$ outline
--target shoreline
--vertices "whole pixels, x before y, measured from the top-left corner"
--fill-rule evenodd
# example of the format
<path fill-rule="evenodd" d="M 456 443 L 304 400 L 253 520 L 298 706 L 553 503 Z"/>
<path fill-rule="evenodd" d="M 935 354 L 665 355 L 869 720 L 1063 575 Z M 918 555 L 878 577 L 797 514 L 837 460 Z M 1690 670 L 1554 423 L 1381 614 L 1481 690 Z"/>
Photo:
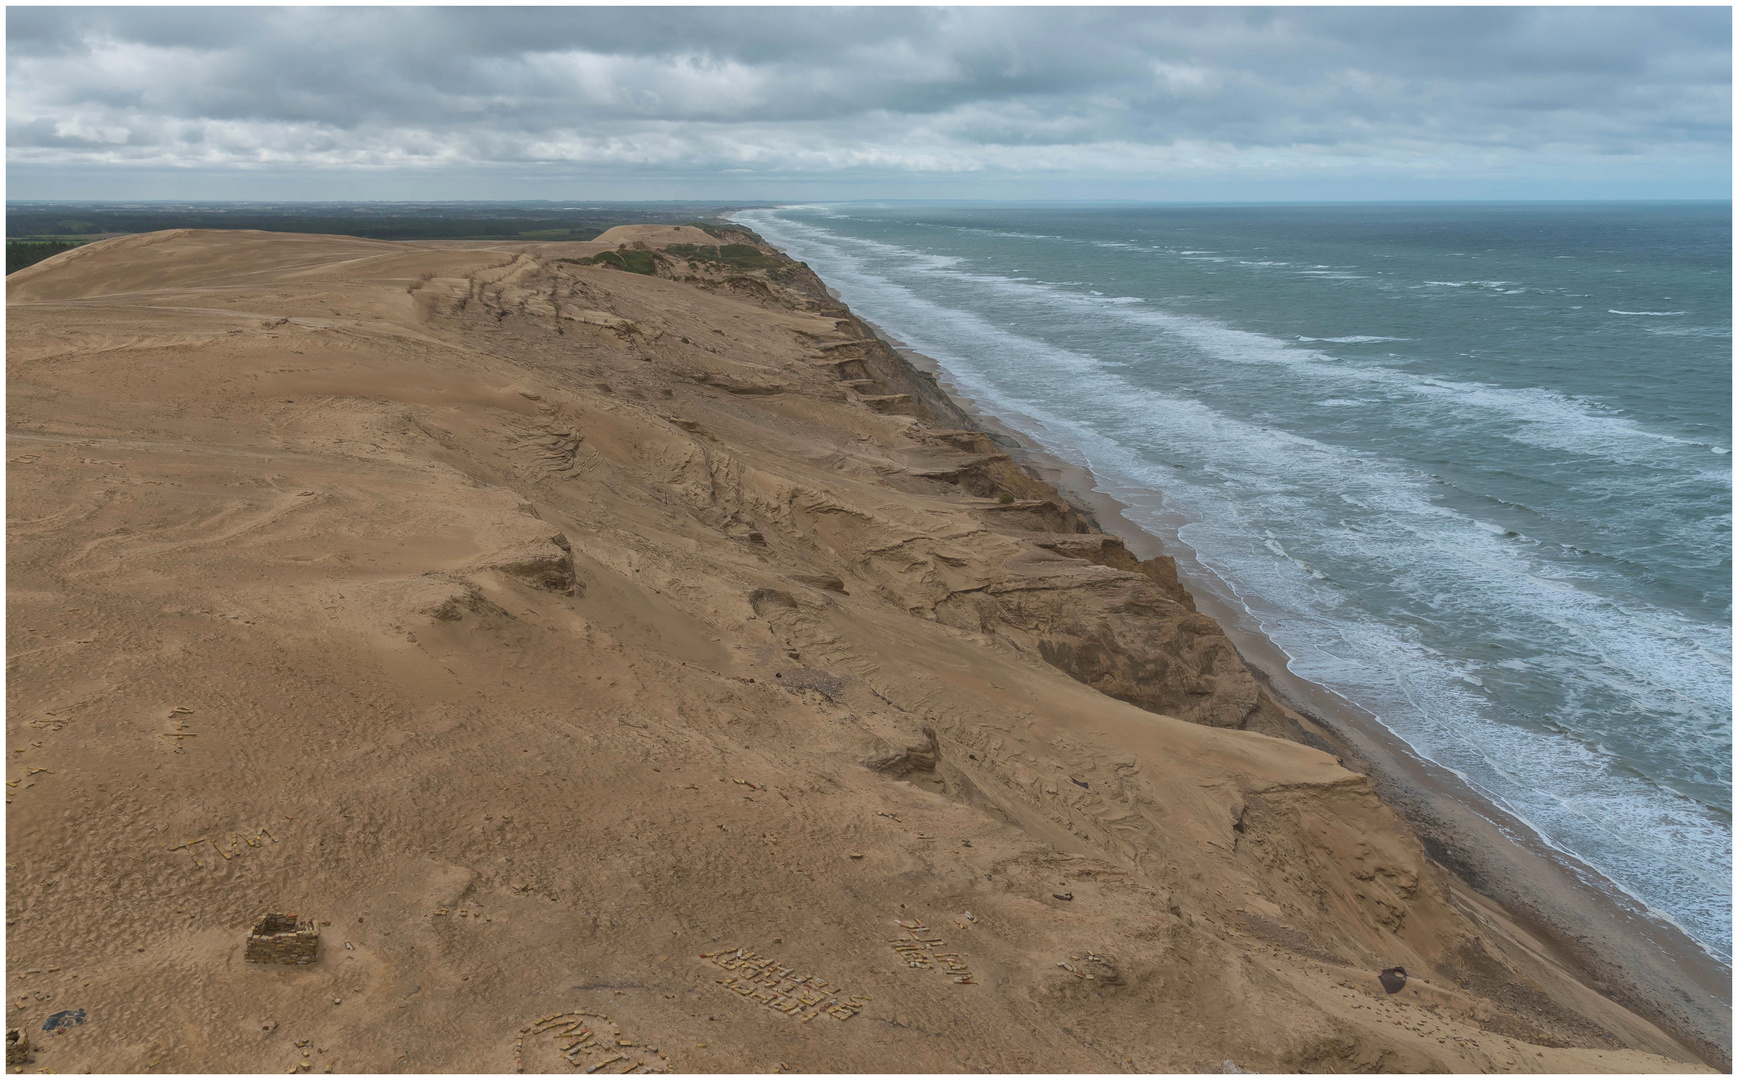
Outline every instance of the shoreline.
<path fill-rule="evenodd" d="M 1473 921 L 1503 935 L 1518 929 L 1553 962 L 1575 974 L 1587 986 L 1662 1028 L 1723 1070 L 1732 1068 L 1732 972 L 1680 929 L 1654 915 L 1588 865 L 1547 845 L 1532 828 L 1493 804 L 1456 775 L 1422 757 L 1374 715 L 1347 698 L 1289 671 L 1289 656 L 1266 635 L 1223 580 L 1196 561 L 1185 544 L 1173 550 L 1127 516 L 1128 506 L 1100 489 L 1098 476 L 1035 445 L 1035 439 L 981 408 L 935 360 L 905 345 L 889 329 L 857 315 L 907 365 L 932 377 L 957 408 L 1001 444 L 1017 464 L 1048 484 L 1141 559 L 1169 555 L 1201 612 L 1219 623 L 1258 682 L 1304 727 L 1313 745 L 1341 756 L 1347 766 L 1367 775 L 1378 794 L 1413 826 L 1430 857 L 1451 880 L 1456 900 Z"/>
<path fill-rule="evenodd" d="M 635 225 L 593 243 L 434 245 L 235 230 L 168 231 L 72 250 L 11 277 L 8 298 L 17 519 L 11 532 L 12 738 L 21 754 L 9 810 L 12 1028 L 29 1031 L 73 995 L 99 1022 L 32 1048 L 44 1073 L 307 1069 L 311 1042 L 334 1071 L 597 1071 L 1121 1074 L 1308 1073 L 1690 1074 L 1720 1058 L 1590 989 L 1515 916 L 1452 879 L 1369 781 L 1296 730 L 1160 560 L 1142 566 L 992 435 L 798 267 L 734 268 L 690 226 Z M 320 913 L 322 954 L 298 970 L 240 964 L 261 911 Z M 620 242 L 655 254 L 651 275 L 584 260 Z M 588 1050 L 545 1022 L 584 1015 L 598 1031 Z M 1147 493 L 1104 482 L 1163 538 L 1171 521 L 1144 515 Z"/>

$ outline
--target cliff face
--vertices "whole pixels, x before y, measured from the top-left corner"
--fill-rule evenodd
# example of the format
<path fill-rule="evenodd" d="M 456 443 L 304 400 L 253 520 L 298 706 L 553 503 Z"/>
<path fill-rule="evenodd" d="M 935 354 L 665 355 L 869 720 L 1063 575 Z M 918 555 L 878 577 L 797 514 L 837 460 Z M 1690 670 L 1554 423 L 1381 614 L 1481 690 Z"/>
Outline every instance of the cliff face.
<path fill-rule="evenodd" d="M 22 774 L 9 811 L 9 971 L 76 971 L 80 1003 L 104 1016 L 43 1065 L 234 1070 L 297 1066 L 304 1036 L 351 1070 L 567 1068 L 536 1018 L 585 1009 L 656 1069 L 813 1071 L 1351 1069 L 1622 1071 L 1668 1068 L 1684 1049 L 1529 951 L 1521 932 L 1474 910 L 1362 778 L 1285 735 L 1286 722 L 1161 559 L 1140 562 L 1012 460 L 796 266 L 739 237 L 644 227 L 583 244 L 499 248 L 237 233 L 167 233 L 82 247 L 9 279 L 9 734 Z M 269 973 L 239 962 L 246 930 L 265 911 L 319 912 L 324 943 L 318 964 Z M 1398 964 L 1412 979 L 1390 997 L 1375 973 Z M 33 1000 L 9 1002 L 15 1022 L 39 1022 Z"/>
<path fill-rule="evenodd" d="M 630 250 L 656 252 L 655 275 L 780 310 L 811 312 L 832 321 L 830 330 L 800 332 L 813 347 L 806 380 L 778 382 L 779 390 L 825 397 L 844 389 L 847 402 L 878 414 L 910 416 L 900 468 L 886 472 L 884 482 L 906 492 L 969 496 L 960 515 L 973 535 L 952 539 L 956 554 L 920 540 L 907 541 L 890 571 L 885 553 L 811 534 L 811 543 L 830 557 L 827 569 L 897 596 L 908 611 L 997 637 L 1114 698 L 1192 722 L 1301 739 L 1301 731 L 1257 684 L 1216 622 L 1197 613 L 1166 557 L 1140 562 L 1045 483 L 1025 473 L 940 390 L 933 377 L 908 365 L 830 293 L 809 268 L 794 263 L 752 273 L 705 257 L 706 246 L 692 243 L 694 229 L 619 230 Z M 547 275 L 521 280 L 496 303 L 522 312 L 573 307 L 584 301 L 580 285 Z M 738 394 L 755 392 L 718 374 L 711 383 Z M 884 524 L 870 516 L 861 527 L 879 541 Z M 720 229 L 716 239 L 750 240 Z M 1090 572 L 1074 562 L 1085 561 L 1109 572 Z"/>

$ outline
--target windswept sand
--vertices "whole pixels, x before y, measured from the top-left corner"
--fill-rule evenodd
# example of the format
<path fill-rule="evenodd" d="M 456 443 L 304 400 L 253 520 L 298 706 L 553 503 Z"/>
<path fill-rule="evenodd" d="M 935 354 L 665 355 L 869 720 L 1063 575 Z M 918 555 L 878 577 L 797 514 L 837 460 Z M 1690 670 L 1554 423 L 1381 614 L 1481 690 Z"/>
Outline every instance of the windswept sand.
<path fill-rule="evenodd" d="M 1469 917 L 1500 932 L 1524 926 L 1528 948 L 1507 954 L 1525 969 L 1539 953 L 1586 985 L 1673 1033 L 1703 1059 L 1723 1069 L 1731 1065 L 1731 972 L 1676 927 L 1614 888 L 1595 870 L 1548 847 L 1525 822 L 1512 817 L 1456 775 L 1418 755 L 1370 714 L 1338 695 L 1291 673 L 1287 654 L 1266 636 L 1233 588 L 1185 554 L 1176 566 L 1200 611 L 1217 620 L 1263 687 L 1292 709 L 1309 742 L 1368 775 L 1378 795 L 1404 815 L 1433 859 L 1450 868 L 1450 896 Z M 1134 557 L 1160 554 L 1161 542 L 1128 517 L 1125 505 L 1102 491 L 1094 475 L 1031 446 L 997 417 L 977 411 L 972 400 L 944 379 L 940 384 L 978 425 L 994 432 L 1022 466 L 1053 485 L 1075 505 L 1088 508 L 1105 530 L 1121 538 Z M 895 343 L 898 354 L 920 370 L 943 374 L 935 360 Z"/>
<path fill-rule="evenodd" d="M 795 265 L 746 272 L 662 256 L 658 277 L 566 262 L 621 244 L 705 243 L 682 229 L 636 225 L 583 245 L 406 244 L 256 233 L 172 232 L 110 240 L 60 255 L 8 278 L 8 1022 L 44 1044 L 35 1067 L 79 1071 L 512 1071 L 654 1068 L 681 1071 L 1219 1071 L 1702 1071 L 1688 1048 L 1572 979 L 1514 925 L 1466 919 L 1415 836 L 1359 776 L 1308 745 L 1158 558 L 1141 562 L 1013 463 Z M 245 930 L 266 910 L 323 919 L 320 961 L 300 968 L 242 964 Z M 723 947 L 778 961 L 757 985 Z M 612 1046 L 562 1060 L 561 1049 L 586 1029 Z M 83 1008 L 86 1023 L 45 1038 L 48 1014 Z M 1390 998 L 1374 976 L 1395 964 L 1414 978 Z M 585 1028 L 538 1030 L 539 1019 L 577 1010 Z"/>

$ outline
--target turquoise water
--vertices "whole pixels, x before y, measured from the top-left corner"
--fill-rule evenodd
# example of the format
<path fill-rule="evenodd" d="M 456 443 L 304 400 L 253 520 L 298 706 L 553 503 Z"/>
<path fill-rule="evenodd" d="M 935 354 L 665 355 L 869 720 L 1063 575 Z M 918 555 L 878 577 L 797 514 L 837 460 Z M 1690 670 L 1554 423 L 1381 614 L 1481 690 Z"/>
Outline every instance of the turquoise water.
<path fill-rule="evenodd" d="M 1579 857 L 1729 963 L 1731 951 L 1731 291 L 1729 203 L 1087 208 L 843 204 L 744 212 L 737 218 L 812 267 L 859 313 L 938 362 L 962 391 L 1057 455 L 1088 467 L 1143 527 L 1190 552 L 1230 587 L 1299 673 L 1357 702 L 1423 755 L 1456 772 L 1559 849 Z"/>

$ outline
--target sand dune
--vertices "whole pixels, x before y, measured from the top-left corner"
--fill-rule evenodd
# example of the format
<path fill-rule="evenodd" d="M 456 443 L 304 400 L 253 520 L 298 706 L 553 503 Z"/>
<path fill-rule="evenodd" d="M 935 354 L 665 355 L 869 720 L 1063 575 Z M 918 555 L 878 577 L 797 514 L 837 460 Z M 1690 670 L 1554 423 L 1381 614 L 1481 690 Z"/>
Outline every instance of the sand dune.
<path fill-rule="evenodd" d="M 1307 744 L 1159 558 L 1142 563 L 1008 457 L 794 264 L 751 268 L 657 252 L 654 276 L 574 262 L 623 245 L 718 244 L 700 229 L 632 226 L 583 245 L 396 244 L 337 237 L 182 231 L 108 240 L 57 256 L 8 278 L 8 1021 L 42 1042 L 41 1067 L 110 1070 L 565 1071 L 723 1071 L 1217 1071 L 1222 1070 L 1682 1071 L 1703 1066 L 1675 1039 L 1577 983 L 1442 871 L 1364 779 Z M 246 928 L 266 910 L 322 919 L 321 959 L 307 968 L 243 964 Z M 44 1039 L 47 1014 L 80 1007 L 88 1023 Z M 1412 977 L 1391 997 L 1375 976 L 1398 964 Z"/>

